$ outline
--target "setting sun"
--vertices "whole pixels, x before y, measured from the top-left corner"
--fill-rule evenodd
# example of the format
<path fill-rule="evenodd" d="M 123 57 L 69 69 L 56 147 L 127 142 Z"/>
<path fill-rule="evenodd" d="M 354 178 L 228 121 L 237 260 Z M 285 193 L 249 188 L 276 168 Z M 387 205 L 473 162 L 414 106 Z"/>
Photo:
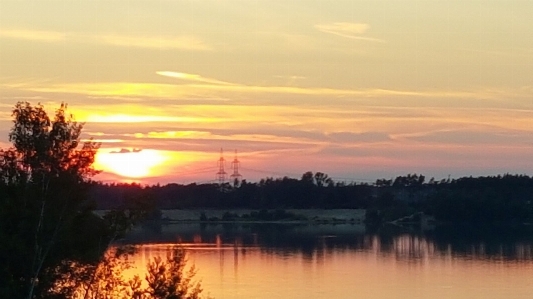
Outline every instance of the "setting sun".
<path fill-rule="evenodd" d="M 140 178 L 150 176 L 155 174 L 155 168 L 163 164 L 163 163 L 169 159 L 162 153 L 156 150 L 128 150 L 122 149 L 117 151 L 115 150 L 108 152 L 99 152 L 96 157 L 95 166 L 98 169 L 116 174 L 124 177 L 133 178 Z"/>

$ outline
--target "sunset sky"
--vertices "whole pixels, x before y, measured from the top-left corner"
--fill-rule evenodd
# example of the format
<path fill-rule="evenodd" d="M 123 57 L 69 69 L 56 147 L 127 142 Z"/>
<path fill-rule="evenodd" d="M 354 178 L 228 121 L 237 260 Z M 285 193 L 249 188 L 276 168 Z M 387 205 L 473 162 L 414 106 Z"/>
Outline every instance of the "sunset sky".
<path fill-rule="evenodd" d="M 78 121 L 86 122 L 84 136 L 102 142 L 96 166 L 105 171 L 94 178 L 103 181 L 136 181 L 144 183 L 205 182 L 214 180 L 221 147 L 227 162 L 227 172 L 237 149 L 243 177 L 251 182 L 269 176 L 300 177 L 304 171 L 325 172 L 337 180 L 373 181 L 414 172 L 437 178 L 515 173 L 533 175 L 533 0 L 363 0 L 337 1 L 299 0 L 288 1 L 246 0 L 140 0 L 134 1 L 0 0 L 0 146 L 9 147 L 7 135 L 11 126 L 10 111 L 17 101 L 42 102 L 51 113 L 64 101 Z"/>

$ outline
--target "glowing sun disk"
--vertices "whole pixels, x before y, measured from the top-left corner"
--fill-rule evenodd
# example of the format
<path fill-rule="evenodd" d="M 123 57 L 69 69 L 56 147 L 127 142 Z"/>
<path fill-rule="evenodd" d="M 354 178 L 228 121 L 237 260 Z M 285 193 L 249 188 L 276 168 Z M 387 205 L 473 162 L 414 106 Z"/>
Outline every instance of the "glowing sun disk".
<path fill-rule="evenodd" d="M 169 158 L 157 150 L 140 150 L 142 151 L 118 152 L 99 152 L 96 157 L 95 167 L 104 171 L 108 171 L 124 177 L 135 178 L 140 178 L 149 176 L 154 174 L 156 168 L 164 163 Z"/>

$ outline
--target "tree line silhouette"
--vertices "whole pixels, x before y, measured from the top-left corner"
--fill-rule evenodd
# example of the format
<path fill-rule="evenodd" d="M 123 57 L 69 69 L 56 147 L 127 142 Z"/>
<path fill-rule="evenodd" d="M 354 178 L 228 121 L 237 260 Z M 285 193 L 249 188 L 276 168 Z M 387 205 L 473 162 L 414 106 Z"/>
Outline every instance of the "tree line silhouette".
<path fill-rule="evenodd" d="M 98 209 L 111 209 L 120 207 L 134 201 L 139 201 L 159 209 L 341 209 L 367 209 L 367 220 L 374 222 L 390 221 L 409 214 L 420 212 L 435 216 L 436 220 L 442 222 L 531 222 L 533 215 L 532 203 L 533 195 L 533 178 L 526 175 L 505 175 L 438 180 L 432 179 L 426 182 L 424 175 L 410 174 L 390 179 L 378 179 L 374 184 L 333 182 L 327 174 L 307 172 L 298 179 L 286 177 L 276 178 L 269 177 L 254 183 L 245 181 L 235 184 L 169 184 L 165 185 L 115 184 L 92 183 L 90 197 L 96 202 Z"/>

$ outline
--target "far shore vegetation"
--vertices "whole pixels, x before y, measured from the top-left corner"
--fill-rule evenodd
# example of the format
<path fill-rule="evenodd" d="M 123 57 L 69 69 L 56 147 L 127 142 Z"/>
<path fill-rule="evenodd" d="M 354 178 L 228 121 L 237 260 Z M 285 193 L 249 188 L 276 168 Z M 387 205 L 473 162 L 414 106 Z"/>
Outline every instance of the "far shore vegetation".
<path fill-rule="evenodd" d="M 227 221 L 312 221 L 291 210 L 301 209 L 361 209 L 366 210 L 365 224 L 374 226 L 388 223 L 407 222 L 417 222 L 424 217 L 437 223 L 456 224 L 474 223 L 479 224 L 526 224 L 533 223 L 533 178 L 526 175 L 513 175 L 509 174 L 485 177 L 466 177 L 455 179 L 436 180 L 432 178 L 428 180 L 422 175 L 410 174 L 392 179 L 379 179 L 373 184 L 335 183 L 324 173 L 305 172 L 300 179 L 286 177 L 278 178 L 266 178 L 254 183 L 243 181 L 221 186 L 217 184 L 170 184 L 166 185 L 114 184 L 93 183 L 90 194 L 99 209 L 106 210 L 121 207 L 134 199 L 143 201 L 143 205 L 153 207 L 148 218 L 163 220 L 161 210 L 181 209 L 186 210 L 229 210 L 220 217 L 199 216 L 202 222 Z M 239 209 L 252 211 L 243 215 L 230 212 Z"/>

